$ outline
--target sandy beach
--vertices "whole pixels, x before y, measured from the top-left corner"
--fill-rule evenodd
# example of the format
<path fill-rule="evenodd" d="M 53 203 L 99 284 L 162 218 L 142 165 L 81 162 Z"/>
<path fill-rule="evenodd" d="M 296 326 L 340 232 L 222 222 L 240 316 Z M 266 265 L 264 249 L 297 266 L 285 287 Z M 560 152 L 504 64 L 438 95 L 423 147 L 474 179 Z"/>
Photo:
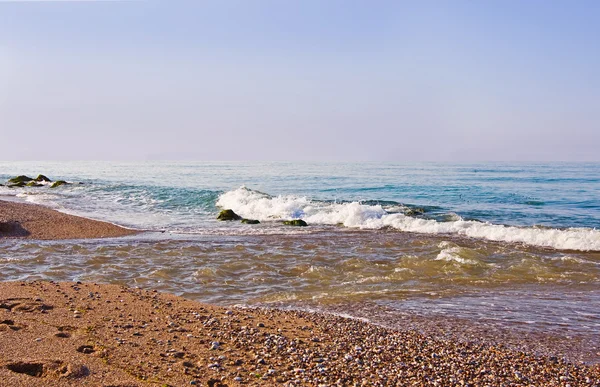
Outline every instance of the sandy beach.
<path fill-rule="evenodd" d="M 66 214 L 38 205 L 0 200 L 0 237 L 23 238 L 46 240 L 70 239 L 120 237 L 137 233 L 138 231 L 124 228 L 112 224 Z"/>
<path fill-rule="evenodd" d="M 222 308 L 190 301 L 170 295 L 112 285 L 43 282 L 23 283 L 0 283 L 0 379 L 5 386 L 80 386 L 134 386 L 153 385 L 164 386 L 303 385 L 312 386 L 347 385 L 402 386 L 406 385 L 537 386 L 591 386 L 600 383 L 600 368 L 565 363 L 555 358 L 540 358 L 501 348 L 439 340 L 412 332 L 396 332 L 351 319 L 310 313 L 258 309 Z"/>
<path fill-rule="evenodd" d="M 294 386 L 444 386 L 459 385 L 484 386 L 600 386 L 600 366 L 575 364 L 552 356 L 541 357 L 500 346 L 466 342 L 419 333 L 409 326 L 402 330 L 391 330 L 359 320 L 309 312 L 217 307 L 154 291 L 103 284 L 36 282 L 0 282 L 0 386 L 189 386 L 285 385 Z M 71 216 L 38 206 L 0 201 L 0 220 L 4 225 L 4 236 L 44 239 L 87 238 L 128 235 L 134 232 L 109 224 Z M 14 227 L 7 232 L 6 224 Z"/>

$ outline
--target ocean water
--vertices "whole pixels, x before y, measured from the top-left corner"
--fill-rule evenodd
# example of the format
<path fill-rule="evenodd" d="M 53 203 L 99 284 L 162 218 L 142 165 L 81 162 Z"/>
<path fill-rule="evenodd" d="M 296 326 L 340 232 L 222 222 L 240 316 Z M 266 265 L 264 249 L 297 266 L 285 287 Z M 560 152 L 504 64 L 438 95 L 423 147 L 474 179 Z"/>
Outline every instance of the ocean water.
<path fill-rule="evenodd" d="M 221 304 L 272 305 L 280 307 L 308 307 L 364 316 L 367 306 L 439 318 L 452 317 L 530 331 L 551 332 L 563 337 L 583 337 L 594 354 L 600 342 L 600 190 L 600 164 L 499 164 L 283 163 L 188 163 L 182 162 L 100 163 L 0 162 L 0 182 L 19 174 L 34 176 L 41 173 L 55 180 L 62 179 L 75 183 L 57 188 L 0 188 L 0 198 L 41 204 L 69 213 L 140 229 L 148 232 L 123 239 L 76 241 L 0 240 L 0 280 L 77 280 L 124 284 L 167 291 L 205 302 Z M 225 208 L 262 223 L 255 225 L 216 221 L 217 212 Z M 285 226 L 282 220 L 305 219 L 309 227 Z"/>

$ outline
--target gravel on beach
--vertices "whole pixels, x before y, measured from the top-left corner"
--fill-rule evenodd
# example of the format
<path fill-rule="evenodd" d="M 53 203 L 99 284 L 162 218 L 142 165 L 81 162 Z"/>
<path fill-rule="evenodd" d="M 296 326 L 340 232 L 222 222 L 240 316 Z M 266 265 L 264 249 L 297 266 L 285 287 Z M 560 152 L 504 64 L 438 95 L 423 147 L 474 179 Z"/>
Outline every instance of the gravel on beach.
<path fill-rule="evenodd" d="M 600 386 L 600 366 L 569 363 L 554 357 L 539 357 L 501 347 L 435 338 L 409 330 L 390 330 L 359 320 L 317 313 L 268 309 L 226 308 L 203 304 L 167 294 L 113 285 L 100 285 L 88 283 L 36 282 L 0 282 L 0 386 L 11 386 L 220 386 L 502 386 Z"/>

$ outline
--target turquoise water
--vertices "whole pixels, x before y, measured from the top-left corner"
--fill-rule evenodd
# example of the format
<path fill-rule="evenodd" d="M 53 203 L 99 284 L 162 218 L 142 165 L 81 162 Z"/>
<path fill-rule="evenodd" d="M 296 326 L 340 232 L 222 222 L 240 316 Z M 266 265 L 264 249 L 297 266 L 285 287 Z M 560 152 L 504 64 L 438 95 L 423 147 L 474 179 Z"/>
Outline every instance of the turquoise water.
<path fill-rule="evenodd" d="M 459 234 L 498 241 L 517 242 L 563 249 L 600 250 L 600 233 L 594 231 L 600 224 L 600 164 L 479 164 L 461 165 L 423 164 L 386 164 L 208 163 L 40 163 L 0 163 L 0 181 L 20 173 L 34 175 L 42 172 L 53 178 L 85 183 L 55 190 L 41 189 L 11 189 L 0 186 L 0 195 L 16 196 L 28 201 L 48 205 L 61 210 L 139 228 L 190 233 L 206 233 L 212 230 L 234 234 L 248 232 L 245 227 L 229 227 L 224 231 L 222 225 L 213 221 L 220 207 L 230 207 L 242 215 L 263 221 L 302 218 L 317 226 L 342 225 L 347 227 L 379 229 L 389 227 L 404 231 L 438 234 Z M 501 229 L 492 225 L 521 227 L 521 229 Z M 551 233 L 543 228 L 561 229 L 562 233 Z M 271 226 L 268 231 L 261 228 L 253 232 L 274 232 Z"/>
<path fill-rule="evenodd" d="M 76 280 L 123 284 L 166 291 L 221 305 L 242 304 L 312 307 L 363 316 L 374 313 L 364 308 L 373 305 L 426 316 L 448 316 L 530 331 L 550 332 L 590 343 L 590 360 L 600 349 L 600 230 L 600 164 L 470 164 L 226 163 L 98 163 L 0 162 L 0 181 L 22 173 L 32 176 L 42 173 L 55 180 L 62 179 L 75 183 L 61 188 L 0 188 L 0 198 L 38 203 L 66 212 L 150 231 L 123 239 L 78 241 L 0 240 L 0 280 Z M 222 208 L 229 208 L 246 218 L 261 220 L 257 226 L 215 220 Z M 281 221 L 302 218 L 309 227 L 288 227 Z"/>

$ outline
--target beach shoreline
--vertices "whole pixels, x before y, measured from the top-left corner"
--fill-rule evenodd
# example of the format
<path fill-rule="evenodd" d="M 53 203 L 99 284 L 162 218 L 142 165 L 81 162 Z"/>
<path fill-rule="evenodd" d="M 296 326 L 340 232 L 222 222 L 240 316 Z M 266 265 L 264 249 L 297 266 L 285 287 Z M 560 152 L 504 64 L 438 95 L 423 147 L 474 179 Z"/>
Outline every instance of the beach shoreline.
<path fill-rule="evenodd" d="M 0 282 L 0 379 L 12 386 L 49 385 L 74 386 L 83 383 L 94 386 L 191 385 L 216 386 L 315 385 L 418 385 L 538 385 L 553 386 L 598 385 L 600 381 L 600 366 L 568 363 L 555 357 L 538 357 L 497 346 L 442 340 L 412 331 L 394 331 L 359 320 L 319 313 L 256 308 L 220 307 L 199 303 L 171 295 L 114 285 L 100 285 L 88 283 L 35 282 Z"/>
<path fill-rule="evenodd" d="M 208 386 L 267 385 L 456 385 L 532 385 L 567 386 L 600 384 L 600 366 L 569 362 L 559 356 L 539 356 L 487 341 L 465 340 L 450 332 L 445 337 L 439 332 L 424 330 L 416 319 L 404 319 L 402 328 L 387 328 L 364 320 L 327 313 L 276 309 L 227 307 L 204 304 L 160 292 L 104 284 L 35 281 L 31 282 L 0 282 L 0 380 L 11 386 L 74 386 L 83 384 L 95 386 L 132 386 L 145 385 L 170 386 L 203 385 Z M 29 235 L 9 235 L 8 238 L 48 239 L 71 239 L 127 236 L 137 232 L 106 223 L 68 215 L 37 205 L 0 201 L 0 222 L 19 223 Z M 445 324 L 449 330 L 461 329 L 458 325 Z"/>
<path fill-rule="evenodd" d="M 113 224 L 67 214 L 39 205 L 12 201 L 0 200 L 0 238 L 19 238 L 45 240 L 83 239 L 106 238 L 122 237 L 136 234 L 141 231 L 126 228 Z"/>

